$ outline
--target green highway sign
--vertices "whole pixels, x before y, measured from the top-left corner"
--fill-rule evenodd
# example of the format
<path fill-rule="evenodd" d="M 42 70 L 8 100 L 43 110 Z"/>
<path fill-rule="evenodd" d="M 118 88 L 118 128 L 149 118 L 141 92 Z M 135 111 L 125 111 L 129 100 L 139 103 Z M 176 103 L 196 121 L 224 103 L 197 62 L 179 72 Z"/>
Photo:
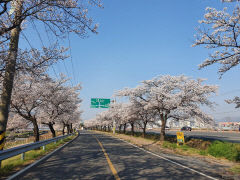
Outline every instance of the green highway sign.
<path fill-rule="evenodd" d="M 109 108 L 110 104 L 110 99 L 96 98 L 91 98 L 91 108 Z"/>

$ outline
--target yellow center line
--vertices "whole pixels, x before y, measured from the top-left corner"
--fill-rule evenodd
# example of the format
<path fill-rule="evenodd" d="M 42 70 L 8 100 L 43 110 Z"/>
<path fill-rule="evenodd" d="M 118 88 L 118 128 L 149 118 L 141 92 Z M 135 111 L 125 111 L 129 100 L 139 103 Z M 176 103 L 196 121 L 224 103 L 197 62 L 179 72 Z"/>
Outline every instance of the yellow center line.
<path fill-rule="evenodd" d="M 112 163 L 109 157 L 104 148 L 102 144 L 97 138 L 97 137 L 94 136 L 101 148 L 107 160 L 109 166 L 116 180 L 120 180 L 120 179 L 117 172 Z"/>

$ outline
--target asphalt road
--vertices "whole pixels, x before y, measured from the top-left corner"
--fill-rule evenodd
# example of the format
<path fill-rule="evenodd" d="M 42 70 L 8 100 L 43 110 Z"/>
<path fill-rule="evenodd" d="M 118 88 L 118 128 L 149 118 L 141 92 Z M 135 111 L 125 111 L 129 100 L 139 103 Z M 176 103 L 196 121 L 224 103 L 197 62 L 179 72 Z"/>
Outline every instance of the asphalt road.
<path fill-rule="evenodd" d="M 63 179 L 70 179 L 89 180 L 93 179 L 106 180 L 123 179 L 129 180 L 134 179 L 148 180 L 161 179 L 170 179 L 174 180 L 181 179 L 196 179 L 200 180 L 205 179 L 210 179 L 207 174 L 200 175 L 201 169 L 194 169 L 197 171 L 184 167 L 177 163 L 162 158 L 144 151 L 127 143 L 120 140 L 103 135 L 90 133 L 83 130 L 78 138 L 46 160 L 33 167 L 20 177 L 16 179 L 35 179 L 33 180 L 46 179 L 56 180 Z M 117 170 L 115 176 L 113 170 Z"/>
<path fill-rule="evenodd" d="M 187 137 L 198 138 L 208 140 L 215 140 L 226 141 L 236 143 L 240 143 L 240 132 L 223 132 L 201 131 L 183 131 L 185 136 Z M 169 135 L 176 135 L 176 132 L 178 131 L 167 131 L 166 134 Z M 158 131 L 157 133 L 159 133 Z"/>

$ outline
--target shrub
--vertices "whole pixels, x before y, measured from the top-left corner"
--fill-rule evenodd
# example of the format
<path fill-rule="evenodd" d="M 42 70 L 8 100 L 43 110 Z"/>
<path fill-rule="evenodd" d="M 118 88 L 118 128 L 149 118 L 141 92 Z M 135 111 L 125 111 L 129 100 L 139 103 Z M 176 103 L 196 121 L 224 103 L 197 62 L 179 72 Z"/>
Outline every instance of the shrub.
<path fill-rule="evenodd" d="M 193 148 L 196 148 L 202 150 L 206 150 L 211 144 L 211 142 L 202 140 L 200 139 L 191 139 L 187 142 L 186 143 L 187 145 Z"/>
<path fill-rule="evenodd" d="M 213 156 L 218 157 L 224 157 L 229 160 L 234 161 L 240 161 L 240 149 L 238 144 L 236 144 L 225 142 L 215 141 L 209 146 L 208 151 L 208 153 Z"/>

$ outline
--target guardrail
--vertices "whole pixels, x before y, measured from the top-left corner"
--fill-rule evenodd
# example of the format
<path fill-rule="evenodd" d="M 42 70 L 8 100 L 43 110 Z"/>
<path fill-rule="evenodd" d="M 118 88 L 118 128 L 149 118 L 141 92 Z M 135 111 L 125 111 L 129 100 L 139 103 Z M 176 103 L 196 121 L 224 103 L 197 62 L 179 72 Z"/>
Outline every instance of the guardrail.
<path fill-rule="evenodd" d="M 25 152 L 42 147 L 43 147 L 43 150 L 45 150 L 45 145 L 46 145 L 50 143 L 55 142 L 59 140 L 63 139 L 73 134 L 69 134 L 67 135 L 61 136 L 46 140 L 37 142 L 24 145 L 8 149 L 0 151 L 0 164 L 1 166 L 1 161 L 17 155 L 20 154 L 21 154 L 21 159 L 24 160 L 25 156 Z"/>

